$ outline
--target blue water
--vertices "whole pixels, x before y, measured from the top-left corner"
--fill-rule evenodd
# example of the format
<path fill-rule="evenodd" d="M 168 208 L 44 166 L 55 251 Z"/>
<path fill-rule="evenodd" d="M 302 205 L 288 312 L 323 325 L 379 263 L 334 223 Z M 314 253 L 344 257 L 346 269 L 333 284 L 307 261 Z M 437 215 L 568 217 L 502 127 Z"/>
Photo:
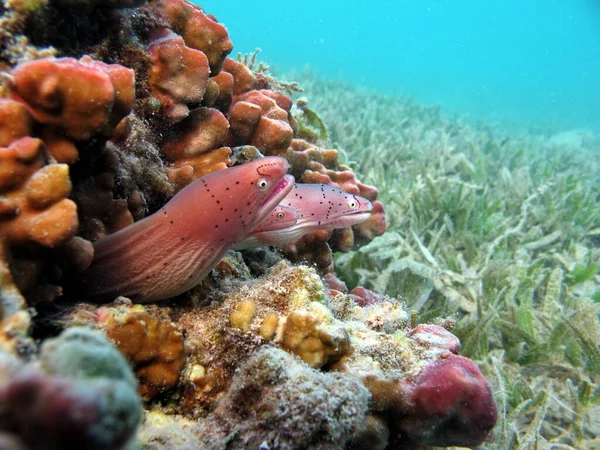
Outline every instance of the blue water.
<path fill-rule="evenodd" d="M 588 127 L 600 132 L 600 0 L 381 0 L 372 2 L 332 0 L 287 1 L 195 0 L 228 27 L 236 52 L 249 53 L 259 46 L 263 51 L 260 58 L 281 70 L 298 69 L 308 66 L 325 76 L 371 87 L 386 93 L 401 93 L 428 104 L 440 104 L 445 110 L 527 124 L 543 124 L 561 128 Z"/>

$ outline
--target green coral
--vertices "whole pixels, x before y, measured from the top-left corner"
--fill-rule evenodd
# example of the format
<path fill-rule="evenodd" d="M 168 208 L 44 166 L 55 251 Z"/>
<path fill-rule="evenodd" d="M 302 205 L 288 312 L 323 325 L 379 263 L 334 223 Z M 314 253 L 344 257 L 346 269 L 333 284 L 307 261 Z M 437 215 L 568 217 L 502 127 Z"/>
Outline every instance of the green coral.
<path fill-rule="evenodd" d="M 74 327 L 66 330 L 57 338 L 45 341 L 41 348 L 40 362 L 43 369 L 48 373 L 61 376 L 87 379 L 103 377 L 123 381 L 135 390 L 137 386 L 137 381 L 129 365 L 121 353 L 101 333 L 82 327 Z"/>

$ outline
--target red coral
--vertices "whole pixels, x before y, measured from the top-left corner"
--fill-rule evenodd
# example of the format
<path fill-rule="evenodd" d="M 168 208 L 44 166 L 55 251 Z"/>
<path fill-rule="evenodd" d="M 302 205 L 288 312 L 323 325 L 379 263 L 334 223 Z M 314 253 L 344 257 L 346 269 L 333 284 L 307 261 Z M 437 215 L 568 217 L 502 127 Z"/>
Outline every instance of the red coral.
<path fill-rule="evenodd" d="M 457 337 L 444 328 L 438 325 L 428 324 L 418 324 L 408 335 L 415 341 L 427 347 L 435 347 L 456 354 L 460 351 L 460 342 Z"/>
<path fill-rule="evenodd" d="M 346 283 L 340 279 L 333 273 L 329 273 L 323 276 L 323 280 L 328 288 L 329 288 L 332 295 L 337 295 L 343 293 L 347 293 L 348 289 Z"/>
<path fill-rule="evenodd" d="M 361 286 L 357 286 L 349 293 L 353 299 L 358 305 L 362 307 L 377 304 L 382 302 L 385 300 L 385 296 L 374 292 Z"/>
<path fill-rule="evenodd" d="M 442 446 L 475 446 L 481 444 L 488 436 L 497 421 L 497 410 L 489 384 L 474 362 L 464 357 L 446 353 L 445 357 L 438 359 L 425 368 L 407 397 L 408 406 L 403 416 L 399 418 L 398 424 L 402 431 L 416 442 L 427 445 Z"/>

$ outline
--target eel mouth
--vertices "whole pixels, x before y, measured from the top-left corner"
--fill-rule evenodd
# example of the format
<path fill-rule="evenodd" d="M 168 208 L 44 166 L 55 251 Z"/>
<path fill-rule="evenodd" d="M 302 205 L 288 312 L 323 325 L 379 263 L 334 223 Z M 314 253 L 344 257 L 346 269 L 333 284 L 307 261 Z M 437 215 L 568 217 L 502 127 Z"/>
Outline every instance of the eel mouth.
<path fill-rule="evenodd" d="M 371 213 L 370 211 L 368 212 L 358 212 L 345 216 L 348 220 L 350 226 L 354 225 L 359 224 L 367 220 L 371 217 Z"/>
<path fill-rule="evenodd" d="M 272 210 L 289 194 L 292 189 L 294 185 L 295 180 L 293 176 L 289 174 L 284 176 L 275 186 L 270 194 L 260 206 L 259 208 L 264 211 L 270 212 Z"/>

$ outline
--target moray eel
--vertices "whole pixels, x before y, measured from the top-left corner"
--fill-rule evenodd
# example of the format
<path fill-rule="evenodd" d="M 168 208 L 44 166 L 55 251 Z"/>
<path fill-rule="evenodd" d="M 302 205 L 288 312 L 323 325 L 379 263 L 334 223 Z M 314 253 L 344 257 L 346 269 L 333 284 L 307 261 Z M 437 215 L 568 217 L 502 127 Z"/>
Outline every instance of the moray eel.
<path fill-rule="evenodd" d="M 361 196 L 350 194 L 338 188 L 322 184 L 294 184 L 293 189 L 280 204 L 280 206 L 291 208 L 297 212 L 298 216 L 297 222 L 293 225 L 280 230 L 268 231 L 255 230 L 244 240 L 232 247 L 237 250 L 252 248 L 268 245 L 281 247 L 300 238 L 305 234 L 317 230 L 343 228 L 361 223 L 367 220 L 373 207 L 369 200 Z"/>
<path fill-rule="evenodd" d="M 163 207 L 155 213 L 94 243 L 94 258 L 90 267 L 81 274 L 83 285 L 88 299 L 99 301 L 111 300 L 122 295 L 140 303 L 154 302 L 181 294 L 199 284 L 232 245 L 246 237 L 256 226 L 260 224 L 291 190 L 294 184 L 294 177 L 286 174 L 290 164 L 282 157 L 265 157 L 242 165 L 211 173 L 193 182 L 178 193 Z"/>
<path fill-rule="evenodd" d="M 259 225 L 252 230 L 252 234 L 256 233 L 272 231 L 278 230 L 292 226 L 296 224 L 298 219 L 298 214 L 294 209 L 278 205 L 268 215 Z"/>
<path fill-rule="evenodd" d="M 269 244 L 262 244 L 256 241 L 258 240 L 252 238 L 253 235 L 285 229 L 295 225 L 298 219 L 298 214 L 294 209 L 278 205 L 251 233 L 246 239 L 235 244 L 232 248 L 235 250 L 241 250 L 255 248 Z"/>

